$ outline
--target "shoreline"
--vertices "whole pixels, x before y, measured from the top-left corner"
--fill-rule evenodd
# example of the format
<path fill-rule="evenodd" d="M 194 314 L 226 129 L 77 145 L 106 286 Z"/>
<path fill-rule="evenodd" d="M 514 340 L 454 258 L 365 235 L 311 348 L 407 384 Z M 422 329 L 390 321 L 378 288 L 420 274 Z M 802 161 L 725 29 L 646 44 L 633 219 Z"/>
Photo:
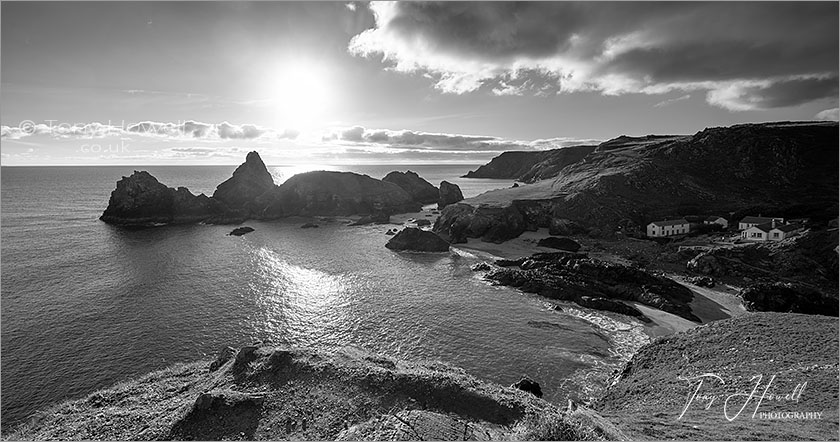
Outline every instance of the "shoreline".
<path fill-rule="evenodd" d="M 694 299 L 690 304 L 692 312 L 702 320 L 699 324 L 664 311 L 636 302 L 624 302 L 642 311 L 652 322 L 646 323 L 627 316 L 627 318 L 641 324 L 645 333 L 651 340 L 689 330 L 718 320 L 741 316 L 749 313 L 732 287 L 719 284 L 714 288 L 701 287 L 685 282 L 683 277 L 674 273 L 665 273 L 664 276 L 690 289 L 694 295 Z M 543 252 L 555 252 L 555 249 L 537 246 L 537 241 L 550 236 L 547 228 L 540 228 L 536 231 L 527 231 L 518 237 L 499 244 L 482 241 L 476 238 L 470 238 L 467 243 L 454 245 L 452 247 L 487 256 L 491 259 L 513 259 Z M 622 264 L 628 264 L 629 260 L 617 255 L 593 250 L 585 246 L 580 250 L 597 259 Z"/>

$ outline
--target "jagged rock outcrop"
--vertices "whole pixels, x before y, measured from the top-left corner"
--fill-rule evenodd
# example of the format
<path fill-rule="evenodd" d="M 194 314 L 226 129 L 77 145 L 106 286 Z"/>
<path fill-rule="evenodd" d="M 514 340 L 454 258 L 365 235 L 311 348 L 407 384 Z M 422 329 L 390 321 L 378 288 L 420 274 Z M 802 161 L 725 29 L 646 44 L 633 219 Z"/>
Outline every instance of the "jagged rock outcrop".
<path fill-rule="evenodd" d="M 504 152 L 476 170 L 468 172 L 464 177 L 469 178 L 514 179 L 524 182 L 533 182 L 555 176 L 566 166 L 576 163 L 596 149 L 595 144 L 585 146 L 574 146 L 544 151 L 516 151 Z"/>
<path fill-rule="evenodd" d="M 246 161 L 235 170 L 232 177 L 218 186 L 213 196 L 194 195 L 182 186 L 176 189 L 165 186 L 147 172 L 134 172 L 131 176 L 121 178 L 111 196 L 108 206 L 100 218 L 104 222 L 120 225 L 146 225 L 176 223 L 196 223 L 201 222 L 218 224 L 239 223 L 247 219 L 274 219 L 290 216 L 335 215 L 373 215 L 386 217 L 391 214 L 420 211 L 421 205 L 399 186 L 363 175 L 347 172 L 310 172 L 294 176 L 278 187 L 274 184 L 271 176 L 257 152 L 251 152 L 246 156 Z"/>
<path fill-rule="evenodd" d="M 840 312 L 837 298 L 824 294 L 817 290 L 798 284 L 776 282 L 771 284 L 765 283 L 755 284 L 744 289 L 741 293 L 745 307 L 752 311 L 764 311 L 812 314 L 837 317 Z"/>
<path fill-rule="evenodd" d="M 691 290 L 667 278 L 656 276 L 637 268 L 593 259 L 581 254 L 558 252 L 537 254 L 517 260 L 497 261 L 497 265 L 504 267 L 487 273 L 484 278 L 499 284 L 515 287 L 526 292 L 535 293 L 548 298 L 575 302 L 586 307 L 612 311 L 637 317 L 644 317 L 639 310 L 619 301 L 635 301 L 682 317 L 692 321 L 701 322 L 691 311 L 690 303 L 694 297 Z"/>
<path fill-rule="evenodd" d="M 247 153 L 245 162 L 234 171 L 232 177 L 217 186 L 212 198 L 221 202 L 232 209 L 244 209 L 248 212 L 251 207 L 259 197 L 272 190 L 276 187 L 272 177 L 256 151 Z M 251 209 L 259 209 L 255 207 Z"/>
<path fill-rule="evenodd" d="M 464 198 L 462 193 L 460 187 L 455 184 L 450 183 L 446 181 L 442 181 L 439 188 L 438 209 L 442 209 L 449 205 L 462 201 Z"/>
<path fill-rule="evenodd" d="M 225 208 L 203 194 L 196 196 L 183 187 L 176 189 L 168 187 L 161 183 L 149 173 L 144 171 L 135 171 L 131 176 L 120 179 L 111 195 L 108 206 L 99 219 L 111 224 L 136 225 L 145 225 L 165 223 L 190 223 L 202 221 L 215 214 L 225 213 Z"/>
<path fill-rule="evenodd" d="M 809 217 L 814 220 L 834 219 L 838 209 L 838 126 L 836 122 L 779 122 L 706 129 L 691 136 L 670 136 L 620 137 L 601 144 L 582 160 L 565 166 L 554 178 L 541 180 L 527 186 L 495 190 L 461 202 L 472 207 L 512 208 L 521 212 L 528 226 L 549 227 L 555 217 L 583 227 L 592 236 L 610 236 L 617 232 L 642 234 L 642 228 L 651 220 L 681 214 L 717 213 L 776 213 L 786 217 Z M 475 212 L 461 211 L 459 217 L 473 217 Z M 471 223 L 466 221 L 447 223 L 456 226 Z M 443 216 L 456 209 L 445 208 Z M 444 236 L 452 233 L 437 230 Z"/>
<path fill-rule="evenodd" d="M 439 190 L 433 185 L 421 177 L 416 173 L 409 170 L 404 172 L 395 171 L 391 172 L 384 177 L 381 181 L 389 182 L 397 185 L 408 193 L 414 200 L 423 204 L 427 204 L 437 202 L 439 197 Z"/>
<path fill-rule="evenodd" d="M 445 252 L 449 250 L 449 243 L 432 232 L 410 227 L 408 227 L 399 232 L 388 241 L 385 247 L 392 250 L 401 251 L 438 252 Z"/>
<path fill-rule="evenodd" d="M 433 231 L 453 244 L 466 242 L 468 237 L 478 237 L 487 242 L 494 242 L 499 243 L 520 235 L 528 226 L 521 212 L 510 207 L 503 208 L 487 207 L 475 207 L 463 204 L 454 204 L 443 211 L 434 224 Z"/>

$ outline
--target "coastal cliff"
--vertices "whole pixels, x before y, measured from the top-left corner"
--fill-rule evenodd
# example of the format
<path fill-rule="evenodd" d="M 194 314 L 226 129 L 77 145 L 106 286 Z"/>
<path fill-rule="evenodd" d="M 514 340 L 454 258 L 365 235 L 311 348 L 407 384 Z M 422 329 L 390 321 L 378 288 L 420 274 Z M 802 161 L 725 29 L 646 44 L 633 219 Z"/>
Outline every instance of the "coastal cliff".
<path fill-rule="evenodd" d="M 188 189 L 166 187 L 146 171 L 136 171 L 130 176 L 119 180 L 100 219 L 108 224 L 141 226 L 159 224 L 217 223 L 239 223 L 247 219 L 274 219 L 291 216 L 326 215 L 382 214 L 386 215 L 416 211 L 431 197 L 424 193 L 413 196 L 396 184 L 349 172 L 318 171 L 295 175 L 280 186 L 276 185 L 257 151 L 246 155 L 246 161 L 235 170 L 231 178 L 220 184 L 212 196 L 192 194 Z M 422 182 L 434 187 L 418 176 L 412 183 Z"/>
<path fill-rule="evenodd" d="M 469 237 L 481 238 L 486 241 L 500 242 L 516 237 L 526 230 L 562 224 L 572 225 L 593 236 L 610 236 L 616 232 L 637 233 L 651 220 L 688 214 L 733 214 L 736 219 L 747 213 L 773 213 L 787 217 L 809 217 L 815 220 L 826 220 L 836 217 L 838 206 L 838 124 L 834 122 L 779 122 L 706 129 L 692 136 L 670 136 L 620 137 L 601 144 L 581 160 L 565 166 L 552 178 L 513 188 L 491 191 L 444 209 L 434 228 L 437 233 L 456 242 L 463 242 Z M 539 167 L 546 175 L 552 166 L 548 162 Z"/>
<path fill-rule="evenodd" d="M 533 182 L 555 176 L 565 167 L 578 162 L 594 151 L 597 146 L 591 145 L 575 146 L 544 151 L 515 151 L 505 152 L 494 158 L 487 164 L 467 173 L 463 178 L 514 179 L 523 182 Z"/>

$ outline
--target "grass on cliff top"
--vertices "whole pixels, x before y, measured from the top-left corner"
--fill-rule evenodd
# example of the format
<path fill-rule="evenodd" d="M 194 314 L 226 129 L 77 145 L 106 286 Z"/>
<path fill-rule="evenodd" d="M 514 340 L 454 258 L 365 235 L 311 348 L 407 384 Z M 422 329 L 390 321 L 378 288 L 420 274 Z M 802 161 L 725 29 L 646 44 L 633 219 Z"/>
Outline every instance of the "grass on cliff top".
<path fill-rule="evenodd" d="M 783 313 L 755 313 L 715 322 L 655 341 L 641 349 L 628 364 L 617 383 L 611 387 L 594 407 L 632 439 L 745 440 L 837 440 L 840 423 L 838 408 L 839 375 L 838 320 L 831 317 Z M 820 412 L 819 419 L 797 419 L 789 413 Z M 692 402 L 689 402 L 701 379 L 703 384 Z M 759 399 L 766 388 L 768 393 L 759 405 Z M 754 388 L 755 396 L 747 400 Z M 729 403 L 724 411 L 724 404 L 729 397 Z M 797 398 L 794 391 L 801 391 Z"/>
<path fill-rule="evenodd" d="M 43 412 L 35 419 L 4 435 L 4 439 L 119 440 L 153 440 L 176 439 L 213 440 L 276 440 L 281 439 L 332 440 L 374 435 L 388 439 L 462 439 L 466 434 L 476 439 L 621 439 L 624 435 L 591 411 L 583 409 L 570 413 L 522 391 L 483 382 L 456 368 L 439 363 L 410 363 L 351 350 L 332 352 L 284 349 L 264 346 L 254 349 L 250 356 L 232 359 L 215 372 L 209 372 L 208 362 L 179 365 L 95 392 L 82 399 L 63 403 Z M 199 406 L 195 400 L 207 391 L 215 398 L 205 406 Z"/>

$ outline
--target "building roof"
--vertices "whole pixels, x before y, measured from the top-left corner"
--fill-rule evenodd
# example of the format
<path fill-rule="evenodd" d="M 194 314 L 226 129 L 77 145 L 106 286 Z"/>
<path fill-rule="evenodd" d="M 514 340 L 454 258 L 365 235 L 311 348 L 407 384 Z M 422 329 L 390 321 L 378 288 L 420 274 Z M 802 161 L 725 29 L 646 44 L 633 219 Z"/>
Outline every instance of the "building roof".
<path fill-rule="evenodd" d="M 707 221 L 715 221 L 719 219 L 724 219 L 724 220 L 726 219 L 720 216 L 710 216 L 705 219 Z"/>
<path fill-rule="evenodd" d="M 660 227 L 674 226 L 675 225 L 689 224 L 688 220 L 687 222 L 684 218 L 682 219 L 668 220 L 660 221 L 656 221 L 649 223 Z"/>
<path fill-rule="evenodd" d="M 794 224 L 790 224 L 778 225 L 774 228 L 777 230 L 781 231 L 785 233 L 788 233 L 799 229 L 799 226 Z"/>
<path fill-rule="evenodd" d="M 772 223 L 762 223 L 764 224 L 760 224 L 750 227 L 750 229 L 757 229 L 762 231 L 766 233 L 773 229 Z M 743 219 L 742 222 L 744 222 Z"/>
<path fill-rule="evenodd" d="M 799 225 L 789 224 L 784 224 L 778 223 L 774 226 L 772 222 L 770 222 L 751 227 L 761 230 L 765 232 L 769 232 L 774 229 L 786 233 L 788 233 L 799 229 Z"/>
<path fill-rule="evenodd" d="M 773 219 L 780 220 L 783 218 L 762 217 L 752 216 L 747 216 L 741 219 L 740 223 L 755 224 L 761 224 L 770 223 Z"/>

